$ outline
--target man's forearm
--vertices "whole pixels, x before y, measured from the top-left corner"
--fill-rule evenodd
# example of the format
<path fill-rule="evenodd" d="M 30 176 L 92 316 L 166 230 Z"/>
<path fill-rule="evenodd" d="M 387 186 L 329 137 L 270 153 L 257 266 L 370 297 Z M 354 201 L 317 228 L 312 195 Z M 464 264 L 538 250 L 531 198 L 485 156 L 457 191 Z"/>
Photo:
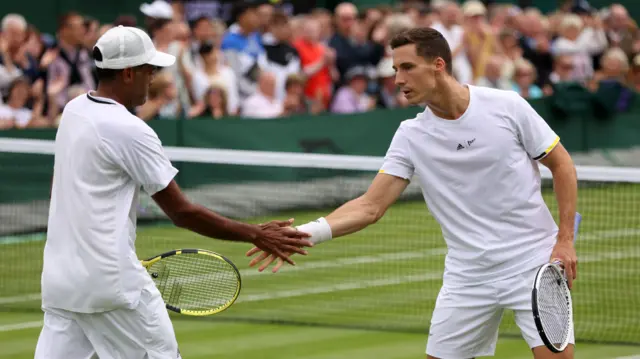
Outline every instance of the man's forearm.
<path fill-rule="evenodd" d="M 220 215 L 200 205 L 194 204 L 188 210 L 172 218 L 172 220 L 176 226 L 190 230 L 204 236 L 224 240 L 243 242 L 250 242 L 256 237 L 257 231 L 255 226 L 232 220 Z"/>
<path fill-rule="evenodd" d="M 333 237 L 338 237 L 350 234 L 361 230 L 365 228 L 369 225 L 375 223 L 379 217 L 375 210 L 375 206 L 367 202 L 365 198 L 360 197 L 346 203 L 327 216 L 326 219 L 331 228 Z"/>
<path fill-rule="evenodd" d="M 560 166 L 552 171 L 554 189 L 559 210 L 559 227 L 558 240 L 573 240 L 575 215 L 577 206 L 577 177 L 575 167 L 570 164 Z"/>

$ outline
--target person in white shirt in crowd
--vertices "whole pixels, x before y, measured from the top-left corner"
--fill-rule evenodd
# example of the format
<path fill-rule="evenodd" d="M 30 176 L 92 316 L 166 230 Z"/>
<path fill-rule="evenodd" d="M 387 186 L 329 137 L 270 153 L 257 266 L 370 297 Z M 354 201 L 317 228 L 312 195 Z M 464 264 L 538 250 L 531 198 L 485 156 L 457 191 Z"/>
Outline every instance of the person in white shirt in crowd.
<path fill-rule="evenodd" d="M 31 86 L 29 80 L 24 77 L 17 77 L 9 86 L 8 92 L 9 94 L 6 103 L 0 105 L 0 129 L 35 127 L 45 127 L 50 124 L 43 115 L 44 105 L 43 79 L 37 80 L 35 84 Z M 27 102 L 33 98 L 33 109 L 26 108 Z"/>
<path fill-rule="evenodd" d="M 461 9 L 454 1 L 443 1 L 438 7 L 440 16 L 438 22 L 434 23 L 431 27 L 441 33 L 447 41 L 452 51 L 454 77 L 459 81 L 466 84 L 471 83 L 473 79 L 473 74 L 472 67 L 465 50 L 464 37 L 464 28 L 459 24 L 461 16 Z"/>
<path fill-rule="evenodd" d="M 214 84 L 218 84 L 223 87 L 227 98 L 227 107 L 226 112 L 232 115 L 237 115 L 240 104 L 238 82 L 236 75 L 232 68 L 223 62 L 221 50 L 211 42 L 203 42 L 199 50 L 199 56 L 202 63 L 202 69 L 194 69 L 192 80 L 193 86 L 194 108 L 200 107 L 200 103 L 205 100 L 205 95 L 209 88 Z"/>
<path fill-rule="evenodd" d="M 56 136 L 53 178 L 41 282 L 44 323 L 35 351 L 35 359 L 110 358 L 180 359 L 180 354 L 171 321 L 159 291 L 136 255 L 136 208 L 141 188 L 151 197 L 174 224 L 207 237 L 239 242 L 249 242 L 288 259 L 284 252 L 291 250 L 306 253 L 301 247 L 313 245 L 303 238 L 307 235 L 287 227 L 292 221 L 273 221 L 264 225 L 252 225 L 228 219 L 189 201 L 174 180 L 177 171 L 167 157 L 155 131 L 130 111 L 146 102 L 149 87 L 158 68 L 172 65 L 176 61 L 173 56 L 156 50 L 148 35 L 138 28 L 118 26 L 106 32 L 97 42 L 93 54 L 98 74 L 98 88 L 74 99 L 65 107 Z"/>
<path fill-rule="evenodd" d="M 254 119 L 270 119 L 282 116 L 284 112 L 283 101 L 277 98 L 276 93 L 276 78 L 272 73 L 261 71 L 258 77 L 258 86 L 256 91 L 241 104 L 241 116 L 245 118 Z"/>
<path fill-rule="evenodd" d="M 559 26 L 560 37 L 555 40 L 552 45 L 551 51 L 554 56 L 565 55 L 571 55 L 574 67 L 571 80 L 584 83 L 593 76 L 594 70 L 592 56 L 602 53 L 607 47 L 608 43 L 602 22 L 598 17 L 588 17 L 589 23 L 584 23 L 580 16 L 573 14 L 567 14 L 562 20 Z"/>
<path fill-rule="evenodd" d="M 285 87 L 287 79 L 290 75 L 300 74 L 301 70 L 301 60 L 298 51 L 293 47 L 291 42 L 294 37 L 290 20 L 288 16 L 282 12 L 276 12 L 271 15 L 267 30 L 269 31 L 262 36 L 263 45 L 265 49 L 266 57 L 266 62 L 264 70 L 273 73 L 276 77 L 276 95 L 279 99 L 284 100 L 286 91 Z"/>
<path fill-rule="evenodd" d="M 397 84 L 411 105 L 427 104 L 425 110 L 414 118 L 402 122 L 395 134 L 379 171 L 366 193 L 340 207 L 327 216 L 302 225 L 298 229 L 310 234 L 311 241 L 317 244 L 359 231 L 377 222 L 400 196 L 412 179 L 418 181 L 430 212 L 440 225 L 447 248 L 443 281 L 432 316 L 426 351 L 428 359 L 474 358 L 494 355 L 504 309 L 514 310 L 515 320 L 535 359 L 573 359 L 574 341 L 561 354 L 554 354 L 545 346 L 536 328 L 531 306 L 531 290 L 536 273 L 540 266 L 556 259 L 563 262 L 570 288 L 575 278 L 577 258 L 573 243 L 577 196 L 576 171 L 571 158 L 556 134 L 524 98 L 513 92 L 461 84 L 452 77 L 452 54 L 445 38 L 433 28 L 414 28 L 391 39 Z M 538 162 L 548 167 L 552 173 L 559 214 L 558 226 L 543 198 Z M 261 264 L 259 270 L 264 270 L 277 258 L 262 252 L 249 265 Z M 248 251 L 248 256 L 260 253 L 259 248 Z M 277 271 L 283 264 L 279 262 L 272 270 Z"/>

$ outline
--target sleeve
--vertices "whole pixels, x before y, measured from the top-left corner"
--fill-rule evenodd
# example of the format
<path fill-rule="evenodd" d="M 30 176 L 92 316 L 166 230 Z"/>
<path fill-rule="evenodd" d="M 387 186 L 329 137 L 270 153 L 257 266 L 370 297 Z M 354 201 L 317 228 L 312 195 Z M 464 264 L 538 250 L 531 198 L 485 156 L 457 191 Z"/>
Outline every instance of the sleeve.
<path fill-rule="evenodd" d="M 151 196 L 167 187 L 169 183 L 173 180 L 178 171 L 171 163 L 165 153 L 160 140 L 154 132 L 150 128 L 146 129 L 135 130 L 131 128 L 127 128 L 128 135 L 117 136 L 117 139 L 109 141 L 103 141 L 108 150 L 115 160 L 130 177 Z"/>
<path fill-rule="evenodd" d="M 543 158 L 554 149 L 559 142 L 560 138 L 550 127 L 546 122 L 525 99 L 524 99 L 517 94 L 513 111 L 515 122 L 516 131 L 519 139 L 528 155 L 535 160 L 539 160 Z"/>
<path fill-rule="evenodd" d="M 414 167 L 411 161 L 410 156 L 409 143 L 403 128 L 402 126 L 396 131 L 389 148 L 385 156 L 383 164 L 379 172 L 410 180 L 413 176 L 414 172 Z"/>

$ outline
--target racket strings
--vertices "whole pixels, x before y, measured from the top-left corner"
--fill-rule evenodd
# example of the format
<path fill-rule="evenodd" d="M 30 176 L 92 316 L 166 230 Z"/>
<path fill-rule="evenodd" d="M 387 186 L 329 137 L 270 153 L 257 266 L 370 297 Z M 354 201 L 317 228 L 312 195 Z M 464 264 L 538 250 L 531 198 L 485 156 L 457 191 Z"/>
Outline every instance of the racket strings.
<path fill-rule="evenodd" d="M 228 304 L 235 297 L 239 284 L 237 273 L 230 264 L 218 258 L 200 254 L 183 253 L 183 254 L 166 257 L 151 266 L 148 270 L 151 274 L 166 304 L 185 310 L 201 311 L 216 310 Z"/>
<path fill-rule="evenodd" d="M 564 281 L 565 280 L 558 272 L 551 268 L 547 268 L 542 274 L 538 294 L 538 308 L 541 321 L 544 331 L 547 337 L 552 344 L 559 347 L 569 336 L 570 304 L 567 298 Z"/>

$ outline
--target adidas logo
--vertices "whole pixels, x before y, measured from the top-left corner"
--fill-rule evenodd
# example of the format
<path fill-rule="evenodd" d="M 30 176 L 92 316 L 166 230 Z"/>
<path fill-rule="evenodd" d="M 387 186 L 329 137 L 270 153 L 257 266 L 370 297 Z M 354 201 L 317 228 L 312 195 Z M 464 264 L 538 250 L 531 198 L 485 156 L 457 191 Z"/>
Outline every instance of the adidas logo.
<path fill-rule="evenodd" d="M 458 150 L 464 149 L 465 148 L 462 144 L 458 144 L 457 149 Z"/>

